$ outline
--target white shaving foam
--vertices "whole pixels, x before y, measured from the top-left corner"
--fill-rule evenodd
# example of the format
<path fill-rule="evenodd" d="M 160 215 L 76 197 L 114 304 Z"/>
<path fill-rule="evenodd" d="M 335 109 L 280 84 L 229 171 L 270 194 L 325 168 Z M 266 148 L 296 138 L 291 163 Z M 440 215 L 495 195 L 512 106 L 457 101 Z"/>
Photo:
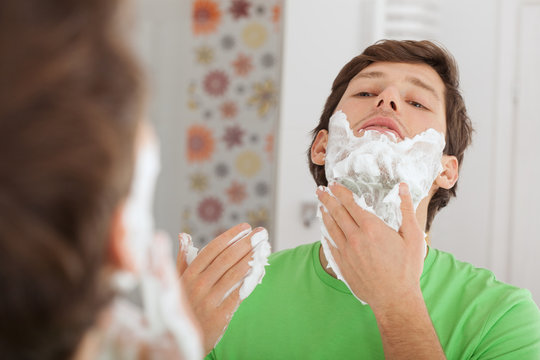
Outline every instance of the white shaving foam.
<path fill-rule="evenodd" d="M 265 266 L 269 265 L 267 260 L 271 252 L 271 247 L 268 238 L 268 233 L 266 229 L 264 229 L 254 234 L 251 238 L 251 243 L 254 250 L 253 259 L 249 262 L 250 268 L 244 279 L 239 295 L 242 300 L 246 298 L 250 295 L 257 285 L 261 283 L 265 273 Z"/>
<path fill-rule="evenodd" d="M 234 291 L 241 286 L 239 294 L 240 300 L 247 298 L 255 288 L 257 284 L 261 283 L 265 273 L 264 267 L 268 264 L 267 259 L 271 252 L 271 248 L 268 239 L 268 233 L 266 229 L 264 229 L 252 235 L 251 240 L 251 244 L 254 252 L 252 260 L 249 262 L 250 268 L 244 277 L 230 288 L 224 295 L 222 301 L 230 295 Z"/>
<path fill-rule="evenodd" d="M 198 248 L 196 248 L 193 244 L 191 235 L 190 235 L 186 233 L 181 233 L 179 234 L 180 246 L 180 251 L 186 254 L 186 261 L 189 266 L 198 254 Z"/>
<path fill-rule="evenodd" d="M 242 231 L 238 234 L 232 239 L 228 242 L 228 245 L 230 245 L 239 241 L 244 238 L 252 231 L 251 227 L 249 227 L 249 228 L 243 231 Z"/>
<path fill-rule="evenodd" d="M 408 185 L 415 210 L 422 199 L 427 196 L 434 181 L 442 170 L 441 159 L 445 144 L 444 135 L 431 128 L 412 138 L 406 138 L 399 142 L 394 134 L 370 130 L 363 132 L 363 136 L 358 137 L 353 134 L 346 116 L 342 111 L 337 111 L 329 120 L 329 134 L 325 164 L 325 174 L 329 183 L 337 182 L 351 190 L 355 201 L 361 208 L 377 216 L 393 229 L 398 231 L 402 223 L 401 202 L 399 195 L 399 185 L 402 181 Z M 321 219 L 322 245 L 329 267 L 333 270 L 337 277 L 350 287 L 343 277 L 330 251 L 327 239 L 333 247 L 337 247 L 324 225 L 320 211 L 317 216 Z M 332 192 L 327 187 L 324 191 Z"/>

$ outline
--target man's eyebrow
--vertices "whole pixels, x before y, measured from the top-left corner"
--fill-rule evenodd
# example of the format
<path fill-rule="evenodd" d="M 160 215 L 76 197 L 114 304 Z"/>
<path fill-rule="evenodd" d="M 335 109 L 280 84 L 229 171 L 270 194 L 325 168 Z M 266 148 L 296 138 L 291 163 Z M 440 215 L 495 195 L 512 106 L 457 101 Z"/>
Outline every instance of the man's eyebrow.
<path fill-rule="evenodd" d="M 354 77 L 355 79 L 362 78 L 381 78 L 386 76 L 383 72 L 377 71 L 374 71 L 370 72 L 363 72 L 359 73 Z"/>
<path fill-rule="evenodd" d="M 416 77 L 406 77 L 406 81 L 416 86 L 424 89 L 430 92 L 436 99 L 440 101 L 440 98 L 435 89 L 423 81 Z M 385 73 L 378 71 L 373 71 L 371 72 L 362 72 L 357 74 L 353 79 L 365 78 L 369 79 L 386 77 Z"/>
<path fill-rule="evenodd" d="M 407 76 L 406 81 L 414 85 L 424 89 L 430 92 L 436 99 L 440 101 L 440 99 L 437 93 L 434 88 L 427 84 L 421 80 L 415 77 L 408 77 Z"/>

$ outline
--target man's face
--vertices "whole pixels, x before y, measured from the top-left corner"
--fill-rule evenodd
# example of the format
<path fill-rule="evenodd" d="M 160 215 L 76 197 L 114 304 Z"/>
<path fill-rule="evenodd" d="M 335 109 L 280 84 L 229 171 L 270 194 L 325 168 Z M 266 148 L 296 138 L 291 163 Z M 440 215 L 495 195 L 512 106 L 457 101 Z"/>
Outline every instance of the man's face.
<path fill-rule="evenodd" d="M 363 69 L 350 82 L 335 111 L 341 110 L 346 114 L 351 128 L 356 136 L 362 136 L 363 130 L 374 130 L 393 133 L 400 139 L 413 137 L 430 128 L 445 134 L 446 130 L 444 94 L 444 83 L 435 70 L 426 64 L 416 64 L 385 62 L 376 62 Z"/>

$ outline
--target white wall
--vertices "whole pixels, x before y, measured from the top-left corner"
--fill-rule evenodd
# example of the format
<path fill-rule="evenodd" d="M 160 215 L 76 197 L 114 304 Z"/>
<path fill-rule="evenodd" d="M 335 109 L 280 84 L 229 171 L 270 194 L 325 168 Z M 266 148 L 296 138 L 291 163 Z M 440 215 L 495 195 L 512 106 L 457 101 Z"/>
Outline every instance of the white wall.
<path fill-rule="evenodd" d="M 157 182 L 155 198 L 155 213 L 156 227 L 167 232 L 172 237 L 174 246 L 177 246 L 175 236 L 180 232 L 182 207 L 182 195 L 179 189 L 186 188 L 181 183 L 185 178 L 182 174 L 185 147 L 184 138 L 185 122 L 181 121 L 184 105 L 187 101 L 186 83 L 189 72 L 190 59 L 185 54 L 189 52 L 186 47 L 190 34 L 190 2 L 182 0 L 136 0 L 137 27 L 135 36 L 136 46 L 146 70 L 149 83 L 149 107 L 147 115 L 155 128 L 161 142 L 161 172 Z"/>
<path fill-rule="evenodd" d="M 436 218 L 432 231 L 433 246 L 454 253 L 458 259 L 470 262 L 481 267 L 490 267 L 489 250 L 492 225 L 492 196 L 494 192 L 491 174 L 494 159 L 492 150 L 493 144 L 495 109 L 497 90 L 497 44 L 498 2 L 490 0 L 478 1 L 457 0 L 442 2 L 441 31 L 440 40 L 456 58 L 460 70 L 462 91 L 475 131 L 472 145 L 465 154 L 463 166 L 461 170 L 457 196 Z"/>

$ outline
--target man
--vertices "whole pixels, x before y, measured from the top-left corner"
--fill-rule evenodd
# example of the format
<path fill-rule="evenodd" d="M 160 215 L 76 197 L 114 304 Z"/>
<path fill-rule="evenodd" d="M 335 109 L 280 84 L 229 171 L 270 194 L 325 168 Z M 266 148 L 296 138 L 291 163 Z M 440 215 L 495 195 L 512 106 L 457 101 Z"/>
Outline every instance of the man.
<path fill-rule="evenodd" d="M 458 86 L 457 69 L 451 56 L 444 50 L 429 41 L 383 41 L 371 46 L 344 67 L 335 80 L 308 153 L 311 171 L 317 184 L 326 187 L 325 164 L 328 153 L 329 123 L 332 115 L 341 112 L 346 115 L 351 131 L 359 137 L 371 130 L 393 137 L 398 142 L 413 138 L 431 129 L 444 134 L 446 142 L 440 164 L 441 168 L 426 195 L 415 208 L 407 184 L 398 184 L 402 224 L 396 232 L 378 217 L 359 206 L 348 189 L 338 184 L 316 190 L 322 205 L 322 217 L 330 242 L 336 244 L 326 253 L 318 242 L 273 254 L 263 282 L 235 313 L 222 339 L 207 357 L 218 359 L 339 359 L 357 358 L 376 359 L 464 359 L 473 358 L 540 359 L 540 313 L 529 292 L 497 281 L 490 272 L 456 260 L 451 255 L 432 248 L 425 249 L 424 231 L 428 232 L 435 215 L 455 195 L 459 169 L 466 147 L 470 144 L 472 129 Z M 340 269 L 345 282 L 336 279 L 336 268 Z M 336 267 L 326 267 L 332 256 Z"/>

